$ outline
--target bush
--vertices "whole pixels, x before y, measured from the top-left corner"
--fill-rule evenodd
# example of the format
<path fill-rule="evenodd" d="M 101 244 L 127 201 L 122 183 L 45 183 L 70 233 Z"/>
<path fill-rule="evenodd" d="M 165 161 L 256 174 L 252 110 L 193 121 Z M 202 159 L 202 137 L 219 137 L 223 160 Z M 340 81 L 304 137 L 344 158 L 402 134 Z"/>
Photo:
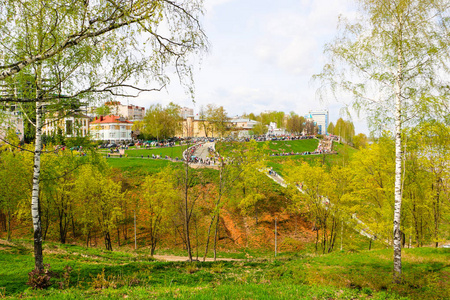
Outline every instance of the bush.
<path fill-rule="evenodd" d="M 70 274 L 72 271 L 73 270 L 72 267 L 68 266 L 67 265 L 64 269 L 64 271 L 62 274 L 62 280 L 59 282 L 58 282 L 60 289 L 64 289 L 69 287 L 70 283 Z"/>
<path fill-rule="evenodd" d="M 25 283 L 34 289 L 44 289 L 52 285 L 51 281 L 50 283 L 51 277 L 50 264 L 45 264 L 43 270 L 39 270 L 35 269 L 28 273 L 28 281 L 29 282 Z"/>
<path fill-rule="evenodd" d="M 113 276 L 108 276 L 108 278 L 106 278 L 105 274 L 105 270 L 103 267 L 102 273 L 97 274 L 96 278 L 94 278 L 91 284 L 92 288 L 97 289 L 95 290 L 111 288 L 115 288 L 117 287 L 115 282 Z"/>
<path fill-rule="evenodd" d="M 191 262 L 186 265 L 186 271 L 188 274 L 192 274 L 196 272 L 197 271 L 198 271 L 197 263 L 195 262 Z"/>

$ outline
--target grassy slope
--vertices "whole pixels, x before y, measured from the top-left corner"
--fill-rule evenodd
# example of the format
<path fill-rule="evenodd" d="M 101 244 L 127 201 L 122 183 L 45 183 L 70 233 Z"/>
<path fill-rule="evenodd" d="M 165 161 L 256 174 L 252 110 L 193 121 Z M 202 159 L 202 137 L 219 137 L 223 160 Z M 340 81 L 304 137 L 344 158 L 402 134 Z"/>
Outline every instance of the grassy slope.
<path fill-rule="evenodd" d="M 173 164 L 181 164 L 179 163 L 174 163 L 170 161 L 162 159 L 154 160 L 156 159 L 151 159 L 131 158 L 133 157 L 126 158 L 124 157 L 120 158 L 116 157 L 112 157 L 107 159 L 108 163 L 111 167 L 120 169 L 126 173 L 128 173 L 133 176 L 134 175 L 138 176 L 156 173 L 160 171 L 167 166 Z"/>
<path fill-rule="evenodd" d="M 45 262 L 50 264 L 54 273 L 61 273 L 67 264 L 73 268 L 70 278 L 70 289 L 60 290 L 56 287 L 41 291 L 34 291 L 26 287 L 27 273 L 33 266 L 30 244 L 22 242 L 14 244 L 0 243 L 0 261 L 2 265 L 0 280 L 0 292 L 4 295 L 12 297 L 49 297 L 54 299 L 69 298 L 147 298 L 170 299 L 175 297 L 183 299 L 312 299 L 400 299 L 403 295 L 407 299 L 448 299 L 450 295 L 450 274 L 449 249 L 422 248 L 416 249 L 404 249 L 404 267 L 405 283 L 398 285 L 391 284 L 392 250 L 375 250 L 356 253 L 336 253 L 319 256 L 303 254 L 284 256 L 280 260 L 266 259 L 253 261 L 192 263 L 184 262 L 162 262 L 152 261 L 142 250 L 137 253 L 127 252 L 111 252 L 68 245 L 45 244 Z M 54 278 L 55 283 L 62 280 Z"/>
<path fill-rule="evenodd" d="M 165 160 L 155 160 L 146 158 L 153 154 L 158 155 L 176 157 L 181 157 L 184 147 L 178 147 L 151 149 L 131 149 L 126 151 L 128 158 L 124 157 L 120 158 L 116 157 L 111 157 L 108 161 L 112 167 L 121 169 L 125 172 L 143 174 L 151 174 L 160 170 L 171 163 Z M 285 141 L 272 141 L 266 142 L 269 146 L 268 154 L 287 152 L 298 152 L 313 151 L 317 148 L 318 140 L 314 139 L 307 140 Z M 296 164 L 306 161 L 312 164 L 321 164 L 323 159 L 322 155 L 315 155 L 301 156 L 296 155 L 292 156 L 269 156 L 268 166 L 273 167 L 273 169 L 283 175 L 283 168 L 285 164 L 290 162 Z M 341 155 L 327 155 L 325 159 L 327 164 L 337 163 L 341 159 Z M 222 155 L 226 155 L 227 146 L 218 144 L 217 147 Z M 350 148 L 349 155 L 358 150 Z M 257 145 L 262 147 L 266 144 L 261 142 Z M 338 151 L 343 147 L 339 144 L 337 147 Z M 143 160 L 140 156 L 144 156 Z"/>
<path fill-rule="evenodd" d="M 268 166 L 273 168 L 277 172 L 282 175 L 284 174 L 284 169 L 286 165 L 299 165 L 304 162 L 306 162 L 312 165 L 322 165 L 324 162 L 326 166 L 330 167 L 337 164 L 342 165 L 344 159 L 347 162 L 358 150 L 354 148 L 335 143 L 333 145 L 333 149 L 339 153 L 337 154 L 333 154 L 297 156 L 298 155 L 290 156 L 270 156 L 268 160 Z M 298 141 L 292 141 L 295 142 L 305 142 L 302 140 Z M 306 151 L 314 151 L 312 150 L 303 150 Z"/>
<path fill-rule="evenodd" d="M 288 152 L 299 152 L 299 153 L 307 151 L 313 152 L 317 148 L 319 141 L 316 139 L 309 139 L 305 140 L 283 141 L 275 141 L 259 142 L 257 143 L 258 147 L 263 147 L 267 144 L 269 148 L 267 152 L 268 155 L 277 153 Z M 222 156 L 226 156 L 228 151 L 232 149 L 229 143 L 220 143 L 220 142 L 216 144 L 216 150 L 220 152 Z"/>
<path fill-rule="evenodd" d="M 270 141 L 268 142 L 269 148 L 269 154 L 275 153 L 290 152 L 295 152 L 293 153 L 299 152 L 299 153 L 307 151 L 311 152 L 315 150 L 317 148 L 319 141 L 316 139 L 308 139 L 304 140 L 284 141 Z"/>

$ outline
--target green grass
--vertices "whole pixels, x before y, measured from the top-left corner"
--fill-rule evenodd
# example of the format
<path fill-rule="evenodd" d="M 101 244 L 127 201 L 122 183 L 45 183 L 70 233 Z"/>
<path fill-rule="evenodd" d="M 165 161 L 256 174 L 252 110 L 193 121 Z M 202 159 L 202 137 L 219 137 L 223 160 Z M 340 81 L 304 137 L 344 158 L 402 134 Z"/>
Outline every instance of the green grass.
<path fill-rule="evenodd" d="M 169 156 L 173 158 L 177 157 L 181 159 L 183 151 L 187 148 L 183 146 L 177 146 L 175 147 L 151 148 L 152 149 L 130 149 L 125 151 L 125 152 L 128 156 L 129 157 L 139 157 L 143 156 L 145 157 L 155 155 L 161 155 L 162 157 Z"/>
<path fill-rule="evenodd" d="M 24 298 L 79 299 L 90 298 L 171 299 L 175 298 L 184 299 L 448 299 L 450 295 L 450 264 L 449 259 L 450 249 L 432 248 L 404 249 L 403 262 L 404 282 L 397 285 L 392 283 L 392 250 L 382 250 L 362 251 L 358 253 L 337 252 L 326 255 L 312 255 L 305 252 L 297 254 L 286 254 L 277 260 L 269 259 L 257 259 L 227 262 L 165 262 L 153 261 L 145 250 L 122 252 L 111 252 L 71 245 L 61 245 L 47 242 L 44 246 L 45 263 L 49 263 L 53 272 L 53 287 L 42 291 L 33 290 L 26 285 L 27 274 L 33 267 L 31 244 L 27 242 L 17 242 L 11 245 L 5 242 L 0 244 L 0 295 L 9 298 Z M 62 274 L 66 264 L 74 268 L 70 275 L 70 283 L 68 288 L 60 289 L 57 283 L 62 280 L 58 274 Z"/>
<path fill-rule="evenodd" d="M 275 171 L 281 175 L 285 175 L 285 167 L 293 165 L 300 165 L 304 162 L 314 166 L 319 166 L 325 164 L 329 169 L 334 165 L 339 165 L 348 164 L 354 154 L 358 152 L 358 150 L 352 147 L 336 143 L 333 143 L 333 150 L 337 151 L 337 154 L 304 155 L 286 156 L 270 156 L 268 159 L 268 166 L 273 168 Z M 314 141 L 312 140 L 305 140 L 308 141 Z"/>
<path fill-rule="evenodd" d="M 274 153 L 292 152 L 296 153 L 297 152 L 301 153 L 307 151 L 311 152 L 317 149 L 319 141 L 316 139 L 309 139 L 305 140 L 283 141 L 274 141 L 258 142 L 257 145 L 260 149 L 261 148 L 267 145 L 268 149 L 266 152 L 267 155 L 276 154 Z M 227 152 L 232 150 L 232 144 L 228 143 L 223 143 L 219 142 L 216 144 L 216 148 L 222 155 L 226 156 Z"/>
<path fill-rule="evenodd" d="M 124 157 L 120 158 L 116 157 L 112 157 L 107 159 L 108 163 L 111 167 L 120 169 L 124 172 L 137 176 L 143 176 L 159 172 L 164 168 L 172 164 L 181 164 L 162 159 L 150 159 L 146 158 L 142 159 L 140 158 Z"/>
<path fill-rule="evenodd" d="M 297 153 L 297 152 L 301 153 L 307 151 L 311 152 L 317 149 L 318 143 L 319 145 L 319 140 L 315 139 L 308 139 L 304 140 L 282 141 L 268 141 L 269 149 L 268 154 L 283 153 L 292 152 Z"/>

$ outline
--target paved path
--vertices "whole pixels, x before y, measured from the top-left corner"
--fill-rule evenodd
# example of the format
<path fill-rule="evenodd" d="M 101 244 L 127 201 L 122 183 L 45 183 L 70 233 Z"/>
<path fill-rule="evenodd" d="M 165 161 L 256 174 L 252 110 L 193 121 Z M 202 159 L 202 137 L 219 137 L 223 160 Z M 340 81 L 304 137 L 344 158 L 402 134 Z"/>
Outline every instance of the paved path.
<path fill-rule="evenodd" d="M 188 257 L 181 256 L 167 255 L 154 255 L 153 257 L 158 260 L 165 261 L 169 261 L 173 262 L 178 261 L 188 261 Z M 217 258 L 216 261 L 243 261 L 243 259 L 223 258 Z M 206 261 L 214 261 L 214 259 L 212 258 L 206 258 Z M 203 261 L 203 257 L 199 257 L 198 261 Z M 196 258 L 196 257 L 193 256 L 194 262 Z"/>
<path fill-rule="evenodd" d="M 353 229 L 362 235 L 373 240 L 376 240 L 376 236 L 370 233 L 371 232 L 367 225 L 356 217 L 356 214 L 354 214 L 350 217 L 356 221 L 357 225 L 353 227 Z M 270 178 L 280 185 L 286 188 L 287 186 L 286 182 L 285 181 L 281 176 L 274 172 L 269 173 L 269 169 L 264 169 L 266 170 L 261 170 L 259 171 L 263 172 Z M 324 200 L 322 202 L 323 205 L 332 205 L 330 201 L 327 197 L 323 197 Z M 297 185 L 297 189 L 301 192 L 305 194 L 305 191 L 303 190 L 298 186 Z M 346 223 L 348 224 L 347 220 Z"/>
<path fill-rule="evenodd" d="M 205 160 L 211 156 L 209 151 L 208 149 L 209 147 L 213 147 L 214 149 L 215 143 L 213 142 L 207 142 L 202 144 L 198 147 L 197 148 L 194 153 L 195 156 L 204 160 Z"/>

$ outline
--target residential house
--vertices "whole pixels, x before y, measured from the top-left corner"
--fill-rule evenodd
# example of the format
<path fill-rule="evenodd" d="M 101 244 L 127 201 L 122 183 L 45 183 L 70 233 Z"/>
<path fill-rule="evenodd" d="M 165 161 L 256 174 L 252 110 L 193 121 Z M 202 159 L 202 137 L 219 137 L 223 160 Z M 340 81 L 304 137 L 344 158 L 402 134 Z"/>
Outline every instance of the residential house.
<path fill-rule="evenodd" d="M 126 118 L 114 115 L 104 116 L 96 117 L 89 125 L 89 129 L 93 140 L 98 140 L 114 142 L 126 141 L 131 140 L 132 128 L 133 122 L 125 119 Z"/>

